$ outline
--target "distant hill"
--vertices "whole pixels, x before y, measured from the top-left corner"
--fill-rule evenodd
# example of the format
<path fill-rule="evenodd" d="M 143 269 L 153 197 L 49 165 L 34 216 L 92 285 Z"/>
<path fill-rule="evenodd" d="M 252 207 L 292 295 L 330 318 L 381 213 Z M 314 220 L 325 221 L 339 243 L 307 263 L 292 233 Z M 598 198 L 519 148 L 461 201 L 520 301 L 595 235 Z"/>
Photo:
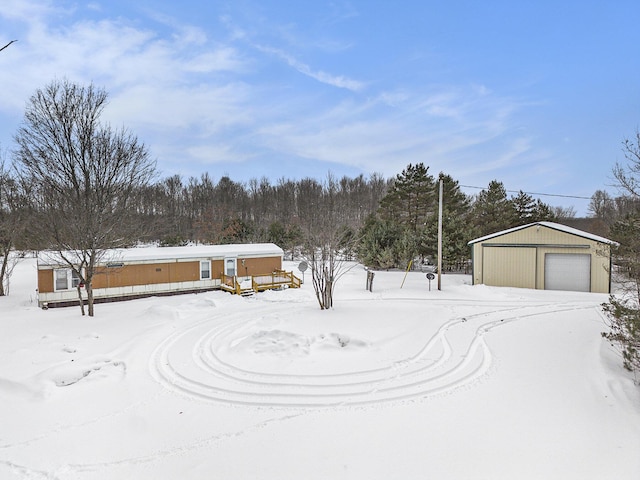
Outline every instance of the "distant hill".
<path fill-rule="evenodd" d="M 591 218 L 587 217 L 585 218 L 566 218 L 558 221 L 558 223 L 590 233 L 608 238 L 609 234 L 609 227 L 603 220 L 596 218 Z"/>

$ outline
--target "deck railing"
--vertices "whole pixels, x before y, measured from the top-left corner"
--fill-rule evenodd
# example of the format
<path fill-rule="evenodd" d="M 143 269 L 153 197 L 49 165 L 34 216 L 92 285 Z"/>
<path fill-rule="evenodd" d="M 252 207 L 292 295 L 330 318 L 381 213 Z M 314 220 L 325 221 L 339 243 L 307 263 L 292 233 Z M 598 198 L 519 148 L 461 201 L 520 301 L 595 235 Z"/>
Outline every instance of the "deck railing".
<path fill-rule="evenodd" d="M 278 288 L 285 285 L 291 288 L 300 288 L 301 284 L 301 280 L 294 275 L 293 272 L 289 272 L 282 270 L 276 270 L 270 274 L 254 276 L 252 278 L 253 289 L 257 291 L 261 290 Z"/>
<path fill-rule="evenodd" d="M 241 290 L 239 282 L 237 281 L 237 277 L 223 274 L 221 276 L 221 288 L 226 291 L 228 291 L 232 293 L 241 294 Z"/>
<path fill-rule="evenodd" d="M 287 286 L 290 288 L 301 288 L 301 280 L 292 273 L 282 270 L 276 270 L 271 273 L 246 277 L 251 279 L 250 288 L 247 282 L 242 282 L 238 281 L 238 277 L 221 274 L 221 289 L 237 294 L 241 294 L 250 290 L 259 291 L 281 288 Z"/>

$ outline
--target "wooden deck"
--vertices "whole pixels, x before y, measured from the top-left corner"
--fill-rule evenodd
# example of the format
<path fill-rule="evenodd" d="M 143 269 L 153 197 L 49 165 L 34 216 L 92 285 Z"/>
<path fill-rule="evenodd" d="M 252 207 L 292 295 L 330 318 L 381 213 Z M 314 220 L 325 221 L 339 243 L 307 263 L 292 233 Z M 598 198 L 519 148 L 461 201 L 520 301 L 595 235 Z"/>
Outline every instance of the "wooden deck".
<path fill-rule="evenodd" d="M 284 288 L 301 288 L 301 280 L 292 273 L 281 270 L 277 270 L 269 274 L 259 275 L 248 277 L 240 277 L 228 276 L 223 274 L 221 280 L 221 289 L 232 293 L 241 295 L 268 290 Z"/>

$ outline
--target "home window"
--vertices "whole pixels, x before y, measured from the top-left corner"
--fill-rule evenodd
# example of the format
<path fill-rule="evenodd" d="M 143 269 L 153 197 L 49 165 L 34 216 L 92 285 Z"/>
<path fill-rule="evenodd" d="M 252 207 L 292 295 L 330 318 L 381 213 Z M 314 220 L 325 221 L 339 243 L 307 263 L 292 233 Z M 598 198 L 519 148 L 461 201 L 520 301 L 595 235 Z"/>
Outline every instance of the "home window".
<path fill-rule="evenodd" d="M 81 280 L 79 276 L 75 271 L 71 270 L 70 269 L 71 275 L 71 282 L 72 288 L 77 288 L 78 286 L 81 282 Z"/>
<path fill-rule="evenodd" d="M 71 269 L 58 269 L 54 270 L 54 279 L 55 283 L 54 288 L 55 291 L 66 290 L 76 288 L 80 285 L 81 281 L 80 277 L 76 272 Z"/>
<path fill-rule="evenodd" d="M 206 280 L 211 279 L 211 272 L 210 261 L 201 261 L 200 264 L 200 279 L 202 280 Z"/>
<path fill-rule="evenodd" d="M 69 289 L 69 276 L 68 269 L 56 269 L 55 272 L 55 291 L 61 290 L 65 290 Z"/>

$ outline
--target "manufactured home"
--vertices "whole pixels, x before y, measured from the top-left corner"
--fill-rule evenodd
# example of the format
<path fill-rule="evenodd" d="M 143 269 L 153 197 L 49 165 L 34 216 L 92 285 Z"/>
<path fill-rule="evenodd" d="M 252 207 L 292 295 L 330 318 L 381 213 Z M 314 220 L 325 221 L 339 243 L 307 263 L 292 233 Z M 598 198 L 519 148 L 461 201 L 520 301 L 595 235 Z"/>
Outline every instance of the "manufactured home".
<path fill-rule="evenodd" d="M 262 290 L 286 287 L 300 287 L 300 280 L 291 273 L 282 270 L 283 250 L 273 243 L 237 244 L 226 245 L 123 249 L 106 251 L 99 261 L 92 283 L 95 303 L 146 297 L 150 296 L 200 292 L 217 289 L 222 289 L 233 293 L 244 294 Z M 45 251 L 38 254 L 38 304 L 44 308 L 77 304 L 79 279 L 70 268 L 62 262 L 58 253 Z"/>
<path fill-rule="evenodd" d="M 472 240 L 469 244 L 472 248 L 473 284 L 540 289 L 611 293 L 611 249 L 618 245 L 615 241 L 553 222 L 537 222 L 506 230 Z"/>

